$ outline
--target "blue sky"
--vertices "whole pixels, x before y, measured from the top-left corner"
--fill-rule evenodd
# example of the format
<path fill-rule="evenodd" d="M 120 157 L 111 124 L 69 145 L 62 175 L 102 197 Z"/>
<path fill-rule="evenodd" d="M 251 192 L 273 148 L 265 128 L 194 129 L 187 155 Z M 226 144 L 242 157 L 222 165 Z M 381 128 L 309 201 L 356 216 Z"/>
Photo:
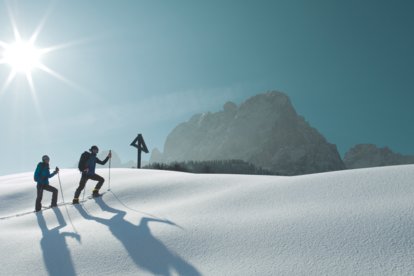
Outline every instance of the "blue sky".
<path fill-rule="evenodd" d="M 195 113 L 220 110 L 226 101 L 240 103 L 251 96 L 271 90 L 279 90 L 289 95 L 298 113 L 302 115 L 332 143 L 336 144 L 341 154 L 357 143 L 373 143 L 406 154 L 414 154 L 413 93 L 414 38 L 412 32 L 414 25 L 414 4 L 410 1 L 264 1 L 156 1 L 6 1 L 0 2 L 0 41 L 10 43 L 14 41 L 10 12 L 23 39 L 28 39 L 44 18 L 44 23 L 34 45 L 40 49 L 61 44 L 65 46 L 42 56 L 42 63 L 58 74 L 54 76 L 41 70 L 32 70 L 34 90 L 33 94 L 24 75 L 18 73 L 7 88 L 0 90 L 0 148 L 2 155 L 0 175 L 33 170 L 43 153 L 51 156 L 51 163 L 62 167 L 75 165 L 81 153 L 96 143 L 102 150 L 111 148 L 118 153 L 123 161 L 135 160 L 136 152 L 129 144 L 138 133 L 142 133 L 150 150 L 156 147 L 162 149 L 166 136 L 179 123 L 187 120 Z M 7 64 L 0 64 L 0 89 L 6 81 L 11 69 Z"/>

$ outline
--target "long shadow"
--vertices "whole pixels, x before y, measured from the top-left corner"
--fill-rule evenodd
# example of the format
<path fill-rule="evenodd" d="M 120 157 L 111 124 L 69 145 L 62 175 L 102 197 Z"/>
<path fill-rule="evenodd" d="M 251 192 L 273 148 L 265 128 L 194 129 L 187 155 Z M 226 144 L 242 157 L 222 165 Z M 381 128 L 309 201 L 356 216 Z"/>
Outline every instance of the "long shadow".
<path fill-rule="evenodd" d="M 116 214 L 112 218 L 106 219 L 90 215 L 81 205 L 75 205 L 80 213 L 85 219 L 94 220 L 108 227 L 113 235 L 120 241 L 136 265 L 136 266 L 156 275 L 171 275 L 171 270 L 175 270 L 178 275 L 201 275 L 196 268 L 171 251 L 159 240 L 153 236 L 148 225 L 149 222 L 154 222 L 163 223 L 171 225 L 175 225 L 173 222 L 155 218 L 143 217 L 137 226 L 124 219 L 127 212 L 109 207 L 101 198 L 94 199 L 102 210 Z"/>
<path fill-rule="evenodd" d="M 60 233 L 60 229 L 66 226 L 66 223 L 61 212 L 59 208 L 53 208 L 59 224 L 56 228 L 48 229 L 47 225 L 42 212 L 37 212 L 36 214 L 38 223 L 41 230 L 43 236 L 40 243 L 42 249 L 44 262 L 49 275 L 76 275 L 75 269 L 72 260 L 65 238 L 70 237 L 77 239 L 80 243 L 80 235 L 76 233 L 68 232 L 64 232 Z"/>

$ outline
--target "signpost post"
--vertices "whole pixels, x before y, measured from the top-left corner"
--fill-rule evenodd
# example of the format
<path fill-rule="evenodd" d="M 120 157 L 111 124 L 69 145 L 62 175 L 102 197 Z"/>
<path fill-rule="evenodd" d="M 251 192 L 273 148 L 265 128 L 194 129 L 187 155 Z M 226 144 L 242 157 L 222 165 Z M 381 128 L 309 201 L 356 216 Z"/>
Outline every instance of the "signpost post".
<path fill-rule="evenodd" d="M 142 134 L 138 134 L 136 138 L 134 140 L 130 145 L 136 148 L 137 148 L 138 152 L 137 161 L 137 167 L 138 169 L 141 168 L 141 152 L 149 153 L 148 149 L 143 138 Z"/>

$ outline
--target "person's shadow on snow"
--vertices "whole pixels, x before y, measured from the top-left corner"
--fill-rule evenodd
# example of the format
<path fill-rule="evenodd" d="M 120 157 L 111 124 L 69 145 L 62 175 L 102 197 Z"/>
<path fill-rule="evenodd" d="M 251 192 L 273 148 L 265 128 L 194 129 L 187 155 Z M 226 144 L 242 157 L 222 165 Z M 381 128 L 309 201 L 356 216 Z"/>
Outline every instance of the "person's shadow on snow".
<path fill-rule="evenodd" d="M 42 233 L 42 238 L 40 242 L 43 255 L 43 260 L 49 275 L 76 275 L 75 269 L 72 260 L 65 238 L 70 237 L 77 239 L 80 243 L 80 234 L 69 232 L 59 232 L 60 229 L 67 225 L 59 208 L 53 208 L 59 224 L 58 226 L 52 229 L 48 228 L 45 220 L 41 211 L 36 213 L 38 223 Z"/>
<path fill-rule="evenodd" d="M 136 265 L 136 266 L 156 275 L 171 275 L 173 269 L 179 275 L 201 275 L 196 268 L 171 251 L 159 240 L 153 236 L 148 225 L 149 222 L 154 222 L 163 223 L 171 225 L 175 225 L 173 222 L 166 220 L 144 217 L 140 221 L 139 225 L 135 225 L 124 219 L 127 212 L 110 207 L 100 198 L 96 198 L 95 200 L 102 210 L 116 214 L 112 218 L 106 219 L 90 215 L 85 210 L 81 205 L 75 205 L 80 213 L 85 219 L 94 220 L 108 227 L 112 233 L 122 244 Z"/>

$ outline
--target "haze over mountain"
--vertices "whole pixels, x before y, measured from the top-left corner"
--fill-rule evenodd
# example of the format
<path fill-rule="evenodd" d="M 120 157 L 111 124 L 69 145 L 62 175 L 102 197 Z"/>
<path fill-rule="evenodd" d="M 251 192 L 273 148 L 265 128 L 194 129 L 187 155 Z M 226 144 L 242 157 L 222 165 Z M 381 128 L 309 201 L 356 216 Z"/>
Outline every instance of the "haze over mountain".
<path fill-rule="evenodd" d="M 394 152 L 387 147 L 380 148 L 375 145 L 371 144 L 358 144 L 352 148 L 345 154 L 344 161 L 347 169 L 364 168 L 373 167 L 394 165 L 409 164 L 414 164 L 414 156 L 406 155 L 399 154 Z"/>
<path fill-rule="evenodd" d="M 111 166 L 114 168 L 131 168 L 136 167 L 136 163 L 134 161 L 130 160 L 127 162 L 123 162 L 120 157 L 118 153 L 113 150 L 111 150 L 112 155 L 111 162 Z M 103 150 L 102 152 L 98 154 L 98 156 L 101 160 L 105 159 L 109 152 L 109 150 Z"/>
<path fill-rule="evenodd" d="M 294 175 L 339 170 L 345 168 L 335 145 L 330 143 L 301 116 L 297 114 L 288 96 L 281 92 L 274 91 L 251 97 L 239 106 L 231 102 L 225 104 L 222 111 L 214 113 L 195 114 L 190 120 L 177 126 L 168 136 L 166 140 L 163 154 L 156 148 L 152 153 L 150 162 L 166 162 L 195 160 L 199 161 L 206 160 L 218 160 L 239 159 L 253 164 L 281 175 Z"/>

